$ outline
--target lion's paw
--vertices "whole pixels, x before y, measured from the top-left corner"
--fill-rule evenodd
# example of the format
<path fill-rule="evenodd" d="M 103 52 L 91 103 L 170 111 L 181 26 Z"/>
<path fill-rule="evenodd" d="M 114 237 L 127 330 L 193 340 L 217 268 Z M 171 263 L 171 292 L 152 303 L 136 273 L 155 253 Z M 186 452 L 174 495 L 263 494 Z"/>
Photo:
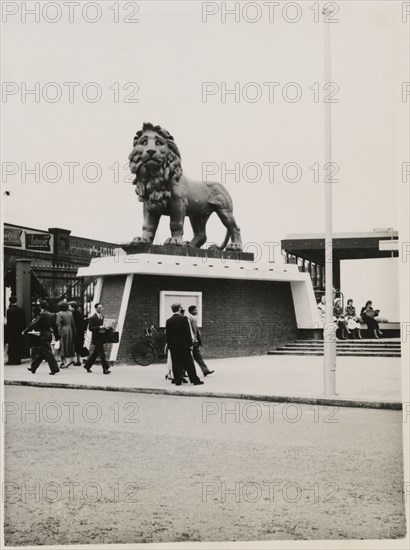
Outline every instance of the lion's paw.
<path fill-rule="evenodd" d="M 131 244 L 149 243 L 152 242 L 141 237 L 136 237 L 132 240 Z"/>
<path fill-rule="evenodd" d="M 179 238 L 169 238 L 165 240 L 164 245 L 167 246 L 185 246 L 185 243 Z"/>
<path fill-rule="evenodd" d="M 240 243 L 231 242 L 226 248 L 227 251 L 242 251 L 242 244 Z"/>

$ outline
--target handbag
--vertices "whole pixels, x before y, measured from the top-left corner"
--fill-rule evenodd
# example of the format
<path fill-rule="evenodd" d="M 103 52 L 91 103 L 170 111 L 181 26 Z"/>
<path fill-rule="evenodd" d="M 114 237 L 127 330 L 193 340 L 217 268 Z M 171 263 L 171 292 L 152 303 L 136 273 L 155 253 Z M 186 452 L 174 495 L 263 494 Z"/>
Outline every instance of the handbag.
<path fill-rule="evenodd" d="M 33 348 L 35 347 L 39 347 L 40 345 L 40 332 L 36 331 L 31 331 L 27 333 L 28 337 L 28 339 L 29 347 Z"/>
<path fill-rule="evenodd" d="M 87 347 L 85 346 L 83 346 L 81 352 L 81 357 L 88 357 L 89 353 L 89 351 Z"/>
<path fill-rule="evenodd" d="M 119 333 L 120 332 L 108 330 L 104 337 L 104 343 L 109 343 L 113 344 L 115 343 L 119 343 Z"/>
<path fill-rule="evenodd" d="M 362 314 L 371 319 L 373 319 L 377 316 L 378 313 L 377 310 L 367 310 Z"/>
<path fill-rule="evenodd" d="M 61 346 L 61 344 L 60 340 L 56 340 L 58 341 L 55 341 L 54 346 L 54 350 L 59 350 Z"/>

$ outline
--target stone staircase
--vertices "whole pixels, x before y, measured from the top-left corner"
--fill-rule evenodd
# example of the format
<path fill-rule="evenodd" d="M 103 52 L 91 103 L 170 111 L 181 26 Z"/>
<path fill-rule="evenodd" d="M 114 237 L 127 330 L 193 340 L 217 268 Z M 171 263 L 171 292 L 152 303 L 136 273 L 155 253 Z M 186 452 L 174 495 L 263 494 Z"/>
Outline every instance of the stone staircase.
<path fill-rule="evenodd" d="M 401 343 L 399 338 L 385 338 L 383 339 L 338 340 L 336 344 L 336 350 L 337 356 L 372 357 L 401 357 Z M 323 355 L 323 340 L 296 340 L 277 347 L 275 349 L 268 351 L 268 355 L 294 355 L 317 356 Z"/>

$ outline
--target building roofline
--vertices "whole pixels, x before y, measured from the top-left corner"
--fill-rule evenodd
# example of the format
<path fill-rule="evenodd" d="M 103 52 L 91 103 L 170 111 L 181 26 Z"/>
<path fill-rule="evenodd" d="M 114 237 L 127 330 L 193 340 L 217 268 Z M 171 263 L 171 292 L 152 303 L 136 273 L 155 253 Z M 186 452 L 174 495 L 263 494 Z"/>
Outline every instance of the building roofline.
<path fill-rule="evenodd" d="M 47 233 L 49 233 L 49 231 L 44 229 L 40 229 L 26 226 L 13 224 L 8 222 L 3 222 L 3 229 L 5 225 L 9 226 L 14 227 L 18 229 L 26 229 L 35 231 L 39 231 Z"/>
<path fill-rule="evenodd" d="M 384 230 L 382 231 L 356 232 L 333 233 L 333 239 L 349 239 L 372 238 L 376 239 L 385 238 L 398 238 L 400 233 L 396 230 L 388 231 Z M 292 240 L 304 240 L 325 239 L 325 233 L 306 233 L 304 234 L 287 234 L 281 241 Z"/>
<path fill-rule="evenodd" d="M 14 227 L 18 229 L 37 231 L 47 233 L 52 235 L 54 234 L 48 230 L 50 229 L 41 229 L 19 225 L 14 224 L 7 222 L 3 222 L 3 227 L 8 226 Z M 115 246 L 113 247 L 118 247 L 121 245 L 117 242 L 115 243 L 96 239 L 90 238 L 92 237 L 87 237 L 75 235 L 70 234 L 70 238 L 75 237 L 73 238 L 88 240 L 100 243 L 106 245 Z M 60 229 L 67 231 L 69 231 L 62 228 Z"/>

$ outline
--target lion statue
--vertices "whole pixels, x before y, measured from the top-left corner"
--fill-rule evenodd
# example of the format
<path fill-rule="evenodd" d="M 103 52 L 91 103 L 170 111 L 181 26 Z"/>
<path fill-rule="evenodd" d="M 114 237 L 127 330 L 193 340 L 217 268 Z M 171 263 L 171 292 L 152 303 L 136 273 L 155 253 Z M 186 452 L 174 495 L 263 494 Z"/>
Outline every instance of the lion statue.
<path fill-rule="evenodd" d="M 164 244 L 199 248 L 207 241 L 206 224 L 211 214 L 215 211 L 227 230 L 224 242 L 212 248 L 232 250 L 242 250 L 241 234 L 233 215 L 233 203 L 230 195 L 222 184 L 215 182 L 192 181 L 183 174 L 180 153 L 174 139 L 166 129 L 144 122 L 142 130 L 138 131 L 133 142 L 133 149 L 129 156 L 130 170 L 136 176 L 133 184 L 140 201 L 143 202 L 143 227 L 142 236 L 134 238 L 133 243 L 152 243 L 154 239 L 160 219 L 162 215 L 170 216 L 171 237 L 166 240 Z M 183 229 L 185 216 L 189 217 L 193 231 L 193 239 L 189 242 L 183 242 Z"/>

